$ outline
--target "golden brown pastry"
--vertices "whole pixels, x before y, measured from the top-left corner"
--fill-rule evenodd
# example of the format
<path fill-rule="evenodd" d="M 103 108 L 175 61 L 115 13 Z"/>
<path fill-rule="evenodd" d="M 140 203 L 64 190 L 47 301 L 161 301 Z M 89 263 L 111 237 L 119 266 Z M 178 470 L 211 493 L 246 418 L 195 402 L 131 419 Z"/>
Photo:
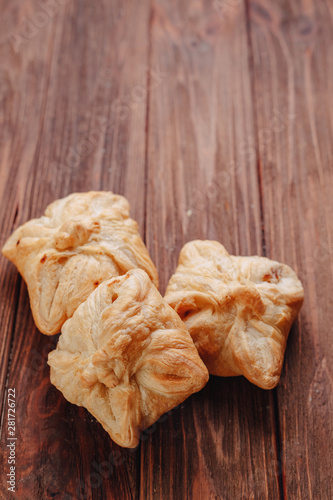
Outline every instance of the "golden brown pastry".
<path fill-rule="evenodd" d="M 295 273 L 286 265 L 259 256 L 245 257 L 230 256 L 224 247 L 219 242 L 198 240 L 187 243 L 181 251 L 177 270 L 171 278 L 166 291 L 165 299 L 177 312 L 185 323 L 203 360 L 211 374 L 222 376 L 244 375 L 250 381 L 264 389 L 270 389 L 276 386 L 280 378 L 287 338 L 292 324 L 301 308 L 304 296 L 304 290 Z"/>
<path fill-rule="evenodd" d="M 76 309 L 102 281 L 121 275 L 134 268 L 143 268 L 158 287 L 158 276 L 147 250 L 139 235 L 137 223 L 129 218 L 129 204 L 124 197 L 108 192 L 89 192 L 87 193 L 75 193 L 54 202 L 47 207 L 44 216 L 29 221 L 15 230 L 2 249 L 3 254 L 16 265 L 27 284 L 29 293 L 32 312 L 37 326 L 44 334 L 51 335 L 59 332 L 63 323 L 70 317 Z"/>
<path fill-rule="evenodd" d="M 126 275 L 106 281 L 100 285 L 63 325 L 57 348 L 49 354 L 48 362 L 51 367 L 51 381 L 71 403 L 87 408 L 97 419 L 115 442 L 124 447 L 136 447 L 139 441 L 140 431 L 150 426 L 163 414 L 203 387 L 208 379 L 208 371 L 198 355 L 192 340 L 183 323 L 173 309 L 166 303 L 144 271 L 138 269 L 129 271 Z"/>

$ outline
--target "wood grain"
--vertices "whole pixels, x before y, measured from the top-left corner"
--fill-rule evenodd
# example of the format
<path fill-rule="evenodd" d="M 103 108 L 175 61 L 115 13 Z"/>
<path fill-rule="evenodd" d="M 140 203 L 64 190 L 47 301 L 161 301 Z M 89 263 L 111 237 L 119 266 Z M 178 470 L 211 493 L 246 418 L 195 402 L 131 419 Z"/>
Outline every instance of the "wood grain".
<path fill-rule="evenodd" d="M 333 459 L 333 381 L 332 306 L 333 171 L 332 167 L 333 135 L 332 95 L 333 89 L 333 6 L 330 1 L 262 0 L 190 0 L 186 2 L 159 0 L 102 0 L 97 3 L 86 0 L 0 0 L 0 225 L 1 245 L 15 227 L 32 217 L 40 216 L 49 202 L 73 192 L 100 188 L 126 195 L 159 271 L 162 294 L 176 265 L 182 244 L 196 238 L 220 240 L 231 253 L 264 255 L 290 264 L 300 275 L 307 295 L 299 320 L 290 334 L 281 383 L 275 391 L 263 391 L 241 378 L 211 378 L 207 386 L 144 432 L 138 449 L 125 450 L 112 443 L 97 421 L 85 410 L 69 404 L 50 383 L 46 358 L 58 340 L 41 335 L 33 324 L 26 287 L 13 265 L 0 258 L 1 333 L 0 352 L 1 467 L 0 498 L 10 498 L 6 484 L 7 388 L 17 388 L 17 494 L 12 498 L 33 499 L 224 499 L 333 499 L 332 481 Z"/>
<path fill-rule="evenodd" d="M 333 449 L 333 344 L 331 339 L 333 315 L 331 304 L 332 286 L 332 238 L 333 234 L 332 201 L 333 175 L 332 162 L 333 140 L 332 130 L 333 116 L 331 104 L 332 99 L 333 63 L 332 51 L 333 35 L 332 25 L 333 5 L 329 2 L 305 2 L 279 1 L 274 3 L 263 1 L 257 2 L 250 0 L 249 7 L 254 67 L 254 83 L 257 124 L 257 148 L 259 149 L 267 256 L 289 263 L 299 274 L 306 292 L 306 299 L 298 322 L 290 336 L 281 383 L 277 389 L 281 442 L 283 489 L 285 498 L 300 499 L 333 498 Z"/>

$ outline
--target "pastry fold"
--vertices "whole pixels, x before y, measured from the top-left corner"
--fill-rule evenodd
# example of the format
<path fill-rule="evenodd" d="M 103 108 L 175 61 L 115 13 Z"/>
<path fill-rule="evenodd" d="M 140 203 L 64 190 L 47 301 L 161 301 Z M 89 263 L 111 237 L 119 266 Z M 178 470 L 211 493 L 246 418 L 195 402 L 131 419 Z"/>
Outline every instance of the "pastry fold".
<path fill-rule="evenodd" d="M 51 381 L 71 403 L 85 407 L 101 424 L 115 442 L 124 447 L 138 446 L 140 431 L 150 426 L 162 415 L 202 388 L 208 380 L 208 372 L 196 350 L 192 340 L 183 323 L 175 312 L 164 300 L 145 272 L 138 269 L 129 271 L 126 275 L 105 281 L 80 305 L 71 318 L 63 325 L 57 348 L 49 354 L 48 363 L 51 367 Z"/>
<path fill-rule="evenodd" d="M 2 253 L 15 264 L 27 284 L 33 316 L 37 326 L 42 333 L 51 335 L 59 332 L 64 322 L 71 317 L 76 309 L 102 281 L 124 274 L 130 269 L 141 268 L 146 271 L 156 286 L 158 286 L 158 274 L 139 233 L 137 223 L 129 218 L 129 204 L 124 197 L 108 192 L 89 192 L 87 193 L 75 193 L 54 202 L 47 207 L 44 216 L 29 221 L 17 228 L 4 245 Z"/>
<path fill-rule="evenodd" d="M 187 243 L 181 250 L 178 266 L 167 287 L 165 298 L 169 305 L 174 308 L 186 325 L 197 349 L 209 372 L 214 375 L 227 376 L 243 375 L 253 383 L 264 389 L 271 389 L 278 384 L 282 368 L 287 339 L 291 326 L 301 307 L 304 297 L 304 291 L 301 283 L 292 269 L 286 265 L 259 256 L 245 257 L 231 256 L 221 244 L 215 241 L 205 241 L 198 240 Z"/>

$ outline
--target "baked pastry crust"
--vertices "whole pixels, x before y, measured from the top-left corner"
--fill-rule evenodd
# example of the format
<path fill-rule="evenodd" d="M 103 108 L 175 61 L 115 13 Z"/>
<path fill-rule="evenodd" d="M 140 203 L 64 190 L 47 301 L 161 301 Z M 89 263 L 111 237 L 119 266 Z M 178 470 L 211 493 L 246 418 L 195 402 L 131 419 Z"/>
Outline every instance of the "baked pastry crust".
<path fill-rule="evenodd" d="M 178 266 L 167 287 L 165 299 L 177 312 L 185 323 L 203 360 L 211 374 L 222 376 L 244 375 L 248 380 L 264 389 L 271 389 L 277 385 L 280 377 L 288 334 L 292 324 L 300 310 L 304 297 L 304 291 L 301 283 L 292 269 L 286 265 L 259 256 L 243 257 L 231 256 L 221 244 L 215 241 L 206 241 L 196 240 L 186 244 L 181 251 Z"/>
<path fill-rule="evenodd" d="M 129 271 L 126 275 L 106 281 L 100 285 L 63 325 L 57 348 L 49 354 L 48 362 L 51 367 L 51 381 L 71 403 L 87 408 L 97 419 L 115 442 L 124 447 L 138 446 L 140 431 L 150 426 L 163 414 L 203 387 L 207 382 L 209 375 L 195 348 L 192 340 L 183 323 L 173 309 L 166 303 L 144 271 L 138 269 Z"/>
<path fill-rule="evenodd" d="M 54 202 L 47 207 L 44 216 L 27 222 L 15 230 L 2 249 L 3 254 L 15 264 L 28 286 L 32 312 L 37 326 L 42 333 L 50 335 L 60 332 L 62 324 L 73 314 L 76 309 L 102 281 L 121 275 L 134 268 L 143 268 L 158 287 L 158 276 L 155 267 L 139 234 L 137 223 L 129 218 L 129 203 L 124 197 L 108 192 L 93 192 L 75 193 Z"/>

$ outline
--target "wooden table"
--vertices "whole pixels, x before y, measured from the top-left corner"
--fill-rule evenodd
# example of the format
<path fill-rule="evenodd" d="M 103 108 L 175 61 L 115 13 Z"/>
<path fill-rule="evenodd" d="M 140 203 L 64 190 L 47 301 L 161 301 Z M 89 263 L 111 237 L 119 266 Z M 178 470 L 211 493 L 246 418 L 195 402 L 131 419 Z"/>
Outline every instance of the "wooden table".
<path fill-rule="evenodd" d="M 0 0 L 1 200 L 1 245 L 16 226 L 42 213 L 49 202 L 73 192 L 104 189 L 125 195 L 159 271 L 162 293 L 176 265 L 181 245 L 192 239 L 217 239 L 232 253 L 265 255 L 291 265 L 302 279 L 306 296 L 302 312 L 290 334 L 281 381 L 276 390 L 263 391 L 242 378 L 211 378 L 205 389 L 193 396 L 143 435 L 142 443 L 135 451 L 118 448 L 85 409 L 70 405 L 50 383 L 46 357 L 58 339 L 41 335 L 33 324 L 26 287 L 13 265 L 1 257 L 1 359 L 0 380 L 2 417 L 1 456 L 1 498 L 11 498 L 7 490 L 8 455 L 7 440 L 8 388 L 16 388 L 16 493 L 11 497 L 31 500 L 44 499 L 274 499 L 331 500 L 333 496 L 333 306 L 332 302 L 333 176 L 333 1 L 259 0 L 187 0 L 102 0 L 95 2 L 84 0 Z"/>

